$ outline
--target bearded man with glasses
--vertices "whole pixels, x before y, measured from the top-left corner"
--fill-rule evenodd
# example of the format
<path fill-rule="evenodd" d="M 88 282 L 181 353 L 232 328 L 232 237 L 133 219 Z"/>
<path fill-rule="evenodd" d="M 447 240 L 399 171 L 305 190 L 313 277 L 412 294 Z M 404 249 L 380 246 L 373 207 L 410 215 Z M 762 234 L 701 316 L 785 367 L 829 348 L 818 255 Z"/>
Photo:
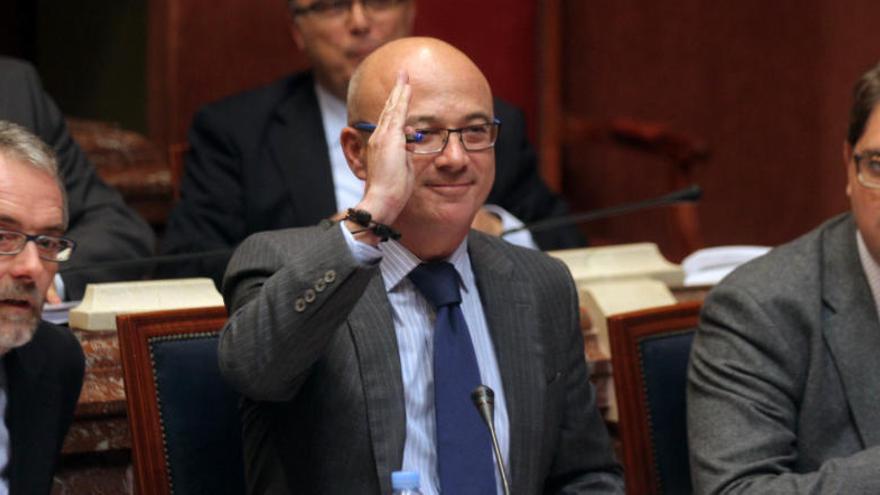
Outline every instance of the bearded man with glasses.
<path fill-rule="evenodd" d="M 880 494 L 880 251 L 880 64 L 865 72 L 855 87 L 843 155 L 851 212 L 835 217 L 811 232 L 738 269 L 711 292 L 706 301 L 692 352 L 688 381 L 688 423 L 694 493 L 745 493 Z"/>
<path fill-rule="evenodd" d="M 16 494 L 49 494 L 54 471 L 64 437 L 70 425 L 82 383 L 84 367 L 84 357 L 78 341 L 69 331 L 40 320 L 46 293 L 61 263 L 69 260 L 76 246 L 75 242 L 63 237 L 68 221 L 67 201 L 53 152 L 35 136 L 20 126 L 0 120 L 0 361 L 0 416 L 4 419 L 0 424 L 0 492 Z"/>
<path fill-rule="evenodd" d="M 345 101 L 350 76 L 362 60 L 379 46 L 410 34 L 416 13 L 413 0 L 289 0 L 292 39 L 311 61 L 312 70 L 292 75 L 266 87 L 246 92 L 207 106 L 196 115 L 189 136 L 191 151 L 187 156 L 180 201 L 170 217 L 162 251 L 171 254 L 232 248 L 254 232 L 313 225 L 357 203 L 363 192 L 363 183 L 351 174 L 340 146 L 340 133 L 347 123 Z M 495 184 L 484 207 L 475 219 L 474 227 L 497 235 L 504 229 L 568 212 L 566 204 L 549 190 L 539 175 L 534 151 L 527 140 L 524 120 L 520 111 L 496 99 L 495 112 L 504 127 L 495 144 L 498 169 Z M 524 231 L 504 238 L 512 243 L 545 249 L 579 247 L 585 241 L 575 226 L 569 226 L 533 234 Z M 200 266 L 200 274 L 212 274 L 218 282 L 225 266 L 225 259 L 211 266 Z"/>

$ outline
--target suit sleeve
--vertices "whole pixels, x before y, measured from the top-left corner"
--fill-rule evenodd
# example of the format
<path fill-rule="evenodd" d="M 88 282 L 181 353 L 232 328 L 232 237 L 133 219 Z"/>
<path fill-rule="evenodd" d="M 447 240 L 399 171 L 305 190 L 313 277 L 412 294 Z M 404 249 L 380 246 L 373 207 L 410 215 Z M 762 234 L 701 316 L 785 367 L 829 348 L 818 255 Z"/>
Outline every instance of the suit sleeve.
<path fill-rule="evenodd" d="M 61 272 L 69 299 L 80 299 L 87 282 L 130 279 L 131 274 L 125 272 L 88 270 L 66 275 L 64 270 L 107 261 L 124 260 L 150 255 L 153 251 L 155 239 L 151 228 L 142 218 L 125 204 L 120 194 L 101 180 L 93 166 L 70 136 L 63 117 L 49 96 L 44 93 L 38 77 L 32 67 L 19 63 L 11 63 L 6 67 L 8 96 L 15 95 L 16 101 L 3 107 L 8 113 L 0 116 L 18 123 L 30 129 L 54 149 L 58 157 L 59 170 L 66 188 L 69 206 L 69 227 L 67 235 L 78 243 L 72 260 L 63 265 Z"/>
<path fill-rule="evenodd" d="M 747 493 L 751 494 L 792 493 L 830 494 L 835 493 L 880 493 L 880 447 L 869 448 L 848 457 L 837 457 L 826 461 L 814 472 L 797 473 L 792 469 L 798 459 L 799 399 L 808 376 L 805 370 L 808 357 L 805 329 L 786 331 L 791 325 L 781 324 L 743 288 L 730 284 L 717 287 L 706 301 L 692 352 L 688 378 L 688 424 L 692 475 L 695 493 L 718 494 Z M 788 307 L 785 312 L 792 314 L 797 309 Z"/>
<path fill-rule="evenodd" d="M 583 338 L 580 332 L 577 292 L 567 269 L 563 267 L 565 274 L 569 320 L 569 326 L 559 333 L 560 339 L 552 345 L 558 358 L 551 361 L 560 364 L 554 382 L 563 389 L 564 403 L 562 409 L 562 421 L 558 428 L 559 442 L 551 470 L 545 484 L 544 493 L 569 494 L 624 494 L 621 467 L 614 457 L 605 423 L 597 408 L 594 388 L 589 380 L 589 375 L 583 352 Z"/>
<path fill-rule="evenodd" d="M 234 254 L 224 279 L 224 295 L 230 317 L 221 334 L 219 346 L 220 369 L 227 381 L 244 396 L 257 401 L 287 401 L 295 396 L 314 365 L 362 296 L 367 285 L 378 269 L 378 265 L 365 267 L 355 261 L 339 228 L 322 226 L 296 232 L 289 230 L 257 234 L 248 238 Z"/>
<path fill-rule="evenodd" d="M 496 175 L 495 182 L 486 203 L 499 205 L 526 224 L 532 222 L 569 213 L 568 205 L 557 195 L 551 191 L 540 176 L 535 151 L 527 140 L 525 122 L 521 112 L 500 100 L 496 100 L 496 115 L 502 122 L 501 132 L 496 147 Z M 533 237 L 538 246 L 544 250 L 571 248 L 583 246 L 587 243 L 575 224 L 549 230 L 532 232 Z"/>

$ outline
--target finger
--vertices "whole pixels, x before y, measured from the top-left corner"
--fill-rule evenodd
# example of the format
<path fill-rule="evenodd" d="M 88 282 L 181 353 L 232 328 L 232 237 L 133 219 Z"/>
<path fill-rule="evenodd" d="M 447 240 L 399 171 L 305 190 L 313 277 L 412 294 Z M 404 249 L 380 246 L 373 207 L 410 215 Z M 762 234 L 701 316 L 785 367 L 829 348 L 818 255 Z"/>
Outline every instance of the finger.
<path fill-rule="evenodd" d="M 411 95 L 411 88 L 408 82 L 408 76 L 406 71 L 402 70 L 398 72 L 395 84 L 386 101 L 382 112 L 379 117 L 377 124 L 377 130 L 381 127 L 383 131 L 387 128 L 396 129 L 402 127 L 402 121 L 405 117 Z"/>

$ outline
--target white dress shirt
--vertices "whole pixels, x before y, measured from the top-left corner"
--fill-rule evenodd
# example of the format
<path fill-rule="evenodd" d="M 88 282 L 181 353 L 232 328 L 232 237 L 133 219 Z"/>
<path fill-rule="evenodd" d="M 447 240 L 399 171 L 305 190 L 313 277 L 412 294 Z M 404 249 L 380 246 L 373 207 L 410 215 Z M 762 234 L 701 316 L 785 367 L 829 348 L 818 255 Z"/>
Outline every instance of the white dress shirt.
<path fill-rule="evenodd" d="M 439 493 L 436 449 L 433 380 L 433 335 L 435 310 L 406 276 L 422 261 L 399 243 L 391 241 L 381 243 L 378 248 L 355 240 L 347 228 L 340 224 L 347 242 L 356 260 L 364 264 L 380 263 L 380 270 L 392 311 L 399 352 L 406 413 L 406 435 L 402 469 L 420 472 L 422 495 L 435 495 Z M 504 391 L 493 344 L 472 269 L 466 239 L 446 261 L 453 265 L 461 278 L 461 308 L 473 343 L 482 382 L 495 391 L 495 427 L 505 466 L 509 465 L 509 422 Z M 503 494 L 499 474 L 495 472 L 497 491 Z"/>

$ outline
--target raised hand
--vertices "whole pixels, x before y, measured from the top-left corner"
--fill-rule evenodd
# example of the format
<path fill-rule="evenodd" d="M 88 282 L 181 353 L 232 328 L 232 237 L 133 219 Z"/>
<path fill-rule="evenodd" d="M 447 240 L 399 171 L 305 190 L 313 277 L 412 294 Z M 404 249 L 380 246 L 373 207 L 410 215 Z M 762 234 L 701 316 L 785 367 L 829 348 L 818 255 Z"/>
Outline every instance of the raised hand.
<path fill-rule="evenodd" d="M 385 224 L 392 224 L 403 209 L 413 192 L 414 175 L 405 137 L 405 132 L 413 132 L 406 125 L 407 112 L 411 96 L 411 89 L 406 71 L 400 71 L 393 88 L 378 119 L 377 126 L 370 136 L 367 147 L 365 194 L 358 207 L 371 213 L 374 221 Z"/>

